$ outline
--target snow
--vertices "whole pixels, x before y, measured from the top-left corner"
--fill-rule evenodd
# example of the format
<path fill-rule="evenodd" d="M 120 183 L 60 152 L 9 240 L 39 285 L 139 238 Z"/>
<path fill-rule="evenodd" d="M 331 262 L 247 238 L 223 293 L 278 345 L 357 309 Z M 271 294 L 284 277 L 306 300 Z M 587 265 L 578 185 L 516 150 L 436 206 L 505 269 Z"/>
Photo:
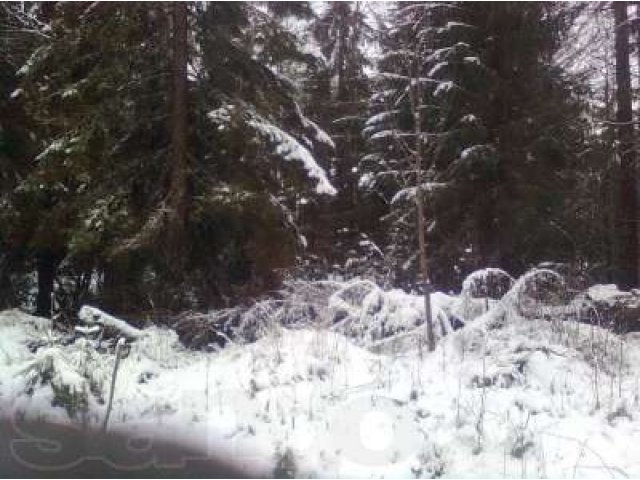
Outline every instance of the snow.
<path fill-rule="evenodd" d="M 404 75 L 392 72 L 379 72 L 375 75 L 381 79 L 394 80 L 410 81 L 414 83 L 414 84 L 419 83 L 439 83 L 438 81 L 428 77 L 411 77 Z"/>
<path fill-rule="evenodd" d="M 376 253 L 381 257 L 385 256 L 384 255 L 382 251 L 375 243 L 368 239 L 366 239 L 358 242 L 358 244 L 362 247 L 366 247 L 372 250 Z"/>
<path fill-rule="evenodd" d="M 449 55 L 458 50 L 467 50 L 471 47 L 468 43 L 464 42 L 458 42 L 451 46 L 440 48 L 435 50 L 429 55 L 425 58 L 425 62 L 440 61 L 449 57 Z"/>
<path fill-rule="evenodd" d="M 78 313 L 78 318 L 88 324 L 97 324 L 114 328 L 127 337 L 138 338 L 144 335 L 145 331 L 133 327 L 124 321 L 114 317 L 94 307 L 87 306 L 83 306 Z"/>
<path fill-rule="evenodd" d="M 51 153 L 55 153 L 59 152 L 63 150 L 67 142 L 63 139 L 56 139 L 51 142 L 43 151 L 36 156 L 36 161 L 40 161 L 48 157 Z"/>
<path fill-rule="evenodd" d="M 402 201 L 410 200 L 414 200 L 417 192 L 417 187 L 414 186 L 401 189 L 394 195 L 391 201 L 391 204 L 395 204 Z M 425 182 L 421 184 L 420 189 L 423 192 L 434 192 L 441 189 L 445 188 L 448 184 L 441 182 Z"/>
<path fill-rule="evenodd" d="M 75 331 L 84 335 L 88 335 L 96 333 L 100 333 L 101 329 L 99 325 L 95 325 L 91 326 L 75 326 L 74 329 Z"/>
<path fill-rule="evenodd" d="M 617 286 L 613 284 L 609 284 L 605 285 L 594 285 L 589 288 L 586 293 L 589 299 L 593 300 L 595 302 L 614 306 L 622 300 L 627 300 L 633 297 L 632 293 L 619 290 Z"/>
<path fill-rule="evenodd" d="M 31 73 L 34 67 L 42 60 L 47 56 L 51 49 L 51 46 L 47 45 L 36 48 L 31 55 L 23 65 L 16 71 L 16 75 L 21 76 L 27 75 Z"/>
<path fill-rule="evenodd" d="M 466 114 L 460 119 L 461 123 L 473 124 L 477 122 L 478 122 L 478 118 L 475 115 L 471 114 Z"/>
<path fill-rule="evenodd" d="M 381 342 L 386 343 L 386 339 L 401 333 L 410 333 L 415 336 L 424 335 L 421 326 L 424 321 L 424 297 L 412 295 L 398 289 L 384 291 L 371 281 L 356 279 L 345 283 L 343 287 L 331 295 L 328 300 L 328 309 L 329 317 L 334 319 L 334 325 L 330 328 L 347 336 L 357 345 L 370 346 L 379 346 Z M 434 293 L 431 299 L 432 318 L 436 319 L 439 328 L 436 328 L 436 334 L 441 337 L 451 330 L 446 312 L 450 309 L 454 299 L 442 293 Z M 403 335 L 403 342 L 408 339 Z"/>
<path fill-rule="evenodd" d="M 338 192 L 331 184 L 326 173 L 316 161 L 308 149 L 291 135 L 283 130 L 274 123 L 249 109 L 244 109 L 244 121 L 273 147 L 276 154 L 286 161 L 301 163 L 308 175 L 316 181 L 316 192 L 320 194 L 334 195 Z M 236 105 L 224 105 L 208 113 L 209 119 L 221 128 L 226 129 L 232 121 Z M 329 137 L 311 121 L 301 116 L 305 127 L 312 130 L 316 139 L 330 146 L 334 144 Z"/>
<path fill-rule="evenodd" d="M 371 96 L 371 99 L 372 103 L 381 103 L 391 97 L 397 92 L 396 89 L 385 89 L 375 93 Z M 406 79 L 406 76 L 401 78 Z"/>
<path fill-rule="evenodd" d="M 523 318 L 513 306 L 532 281 L 550 272 L 540 269 L 517 281 L 503 301 L 496 301 L 463 328 L 440 337 L 435 352 L 428 352 L 420 342 L 399 341 L 409 336 L 420 339 L 422 330 L 410 331 L 407 327 L 419 321 L 424 297 L 396 290 L 384 290 L 369 281 L 325 282 L 333 290 L 322 322 L 293 329 L 273 328 L 253 344 L 234 344 L 217 353 L 192 352 L 181 347 L 174 332 L 153 326 L 130 345 L 130 353 L 121 360 L 109 428 L 157 429 L 209 447 L 225 448 L 237 462 L 269 474 L 276 464 L 276 452 L 292 451 L 299 476 L 380 478 L 425 476 L 464 477 L 639 477 L 640 444 L 637 434 L 640 424 L 640 337 L 616 335 L 597 326 Z M 49 321 L 12 310 L 0 313 L 0 408 L 7 413 L 18 410 L 71 421 L 63 406 L 50 406 L 57 388 L 66 384 L 81 392 L 91 382 L 106 394 L 115 358 L 113 349 L 100 353 L 83 337 L 65 347 L 59 346 Z M 462 298 L 438 293 L 433 295 L 434 313 L 442 318 L 462 308 Z M 87 420 L 99 425 L 107 408 L 89 393 Z M 382 324 L 400 329 L 399 334 L 380 341 L 373 333 Z M 46 367 L 54 374 L 51 381 L 30 385 L 36 371 Z M 331 320 L 339 308 L 348 313 L 343 325 Z M 603 297 L 614 291 L 609 285 L 594 289 Z M 37 340 L 43 344 L 33 353 L 28 346 Z M 352 335 L 355 327 L 364 328 L 364 336 Z"/>
<path fill-rule="evenodd" d="M 457 27 L 466 27 L 475 28 L 471 25 L 466 23 L 453 21 L 448 21 L 445 27 L 447 29 L 449 29 Z"/>
<path fill-rule="evenodd" d="M 372 116 L 366 121 L 365 125 L 368 126 L 374 125 L 391 119 L 401 111 L 394 108 L 394 110 L 381 112 Z"/>
<path fill-rule="evenodd" d="M 514 279 L 502 269 L 489 267 L 480 270 L 474 271 L 463 280 L 462 287 L 462 295 L 474 295 L 472 293 L 481 289 L 494 279 L 507 279 L 510 288 L 513 285 Z M 485 296 L 487 296 L 485 291 Z"/>
<path fill-rule="evenodd" d="M 475 56 L 467 56 L 463 58 L 463 62 L 479 66 L 482 65 L 482 64 L 479 58 Z"/>
<path fill-rule="evenodd" d="M 211 111 L 207 113 L 208 118 L 215 123 L 223 125 L 231 123 L 234 106 L 230 104 L 225 104 L 220 107 Z"/>
<path fill-rule="evenodd" d="M 427 75 L 429 77 L 434 77 L 438 74 L 440 70 L 444 69 L 449 65 L 449 61 L 443 61 L 435 64 L 430 70 Z"/>
<path fill-rule="evenodd" d="M 314 122 L 303 115 L 300 108 L 296 103 L 296 112 L 302 123 L 305 128 L 310 131 L 315 141 L 323 144 L 327 146 L 332 149 L 335 149 L 335 144 L 329 135 Z"/>
<path fill-rule="evenodd" d="M 61 96 L 63 97 L 61 98 L 66 98 L 74 96 L 78 94 L 78 90 L 74 87 L 70 87 L 63 90 Z"/>
<path fill-rule="evenodd" d="M 460 308 L 455 312 L 459 317 L 465 321 L 469 321 L 485 312 L 488 306 L 496 303 L 495 299 L 503 296 L 507 291 L 513 287 L 514 280 L 509 274 L 498 268 L 485 268 L 471 273 L 463 280 L 460 298 Z"/>
<path fill-rule="evenodd" d="M 375 175 L 369 172 L 365 172 L 359 179 L 358 184 L 359 188 L 366 189 L 370 189 L 375 183 Z"/>
<path fill-rule="evenodd" d="M 306 118 L 304 122 L 305 126 L 311 129 L 315 140 L 328 146 L 331 148 L 335 148 L 335 144 L 329 135 L 323 130 L 314 122 Z"/>
<path fill-rule="evenodd" d="M 396 137 L 399 133 L 395 130 L 390 130 L 386 129 L 386 130 L 379 131 L 371 135 L 370 139 L 372 140 L 392 137 Z"/>
<path fill-rule="evenodd" d="M 454 88 L 454 83 L 451 81 L 446 81 L 439 84 L 434 91 L 433 95 L 434 95 L 435 98 L 444 93 L 448 93 L 450 91 Z"/>
<path fill-rule="evenodd" d="M 470 147 L 466 148 L 461 152 L 460 157 L 463 160 L 468 160 L 474 155 L 480 152 L 481 152 L 487 148 L 487 145 L 481 144 L 479 145 L 474 145 Z"/>

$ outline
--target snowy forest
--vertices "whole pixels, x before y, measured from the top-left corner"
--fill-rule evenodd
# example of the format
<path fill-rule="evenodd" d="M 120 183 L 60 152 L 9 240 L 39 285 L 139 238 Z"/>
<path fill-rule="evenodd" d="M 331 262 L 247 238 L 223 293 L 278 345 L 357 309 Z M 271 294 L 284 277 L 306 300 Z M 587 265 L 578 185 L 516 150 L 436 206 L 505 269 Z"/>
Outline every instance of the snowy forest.
<path fill-rule="evenodd" d="M 640 207 L 638 188 L 640 144 L 640 2 L 320 2 L 0 2 L 0 472 L 1 476 L 281 477 L 435 478 L 440 477 L 565 478 L 640 477 Z"/>

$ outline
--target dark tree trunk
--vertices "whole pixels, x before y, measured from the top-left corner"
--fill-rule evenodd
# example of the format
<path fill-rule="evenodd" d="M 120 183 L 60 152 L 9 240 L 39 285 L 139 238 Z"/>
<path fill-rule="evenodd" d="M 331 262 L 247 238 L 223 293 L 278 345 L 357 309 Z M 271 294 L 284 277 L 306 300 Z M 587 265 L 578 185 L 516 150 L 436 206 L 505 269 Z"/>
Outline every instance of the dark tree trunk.
<path fill-rule="evenodd" d="M 176 255 L 181 246 L 186 227 L 189 207 L 189 184 L 190 172 L 187 148 L 187 41 L 188 30 L 186 2 L 176 2 L 172 4 L 173 14 L 173 27 L 172 31 L 173 55 L 172 77 L 173 81 L 171 127 L 171 155 L 172 169 L 168 200 L 168 205 L 170 214 L 169 229 L 169 242 L 172 253 Z"/>
<path fill-rule="evenodd" d="M 476 227 L 476 247 L 473 253 L 475 258 L 475 268 L 478 269 L 489 267 L 499 267 L 497 257 L 498 250 L 497 245 L 498 244 L 497 237 L 498 231 L 495 220 L 495 208 L 496 200 L 492 198 L 491 193 L 487 193 L 485 198 L 478 199 L 478 209 L 476 215 L 477 222 Z"/>
<path fill-rule="evenodd" d="M 607 170 L 601 187 L 604 192 L 602 196 L 605 213 L 605 224 L 607 233 L 606 260 L 608 266 L 607 273 L 607 282 L 614 283 L 617 279 L 617 274 L 616 270 L 619 256 L 618 251 L 618 243 L 616 227 L 617 193 L 618 188 L 616 175 L 617 173 L 617 161 L 615 153 L 615 127 L 608 126 L 605 136 L 606 148 L 608 153 L 607 160 Z M 605 77 L 604 96 L 605 118 L 609 119 L 613 118 L 613 112 L 615 107 L 610 79 L 609 58 L 606 56 L 605 65 L 606 63 Z"/>
<path fill-rule="evenodd" d="M 52 314 L 52 297 L 56 273 L 59 262 L 59 257 L 49 250 L 42 250 L 36 254 L 36 263 L 38 287 L 36 299 L 36 315 L 44 317 L 51 318 Z"/>
<path fill-rule="evenodd" d="M 635 2 L 635 16 L 632 24 L 633 26 L 633 30 L 635 35 L 636 57 L 637 75 L 640 75 L 640 2 Z M 640 76 L 638 76 L 636 85 L 640 90 Z M 640 116 L 640 112 L 636 112 L 636 117 Z"/>
<path fill-rule="evenodd" d="M 638 250 L 636 173 L 634 143 L 634 129 L 633 125 L 630 62 L 630 31 L 627 12 L 627 2 L 613 2 L 615 25 L 616 86 L 616 97 L 617 109 L 616 116 L 618 145 L 620 162 L 619 193 L 616 223 L 620 245 L 618 258 L 619 284 L 626 289 L 637 286 L 638 282 Z"/>

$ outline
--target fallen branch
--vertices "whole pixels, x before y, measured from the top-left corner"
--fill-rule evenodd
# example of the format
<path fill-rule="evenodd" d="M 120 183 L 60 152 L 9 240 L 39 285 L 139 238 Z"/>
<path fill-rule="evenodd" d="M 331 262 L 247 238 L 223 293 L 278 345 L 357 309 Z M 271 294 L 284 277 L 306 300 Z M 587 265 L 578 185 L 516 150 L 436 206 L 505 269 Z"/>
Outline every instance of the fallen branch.
<path fill-rule="evenodd" d="M 94 307 L 88 306 L 83 306 L 80 310 L 78 317 L 84 322 L 89 325 L 98 324 L 112 328 L 118 331 L 123 335 L 129 338 L 139 338 L 145 335 L 144 331 L 130 325 L 126 322 L 110 315 Z"/>

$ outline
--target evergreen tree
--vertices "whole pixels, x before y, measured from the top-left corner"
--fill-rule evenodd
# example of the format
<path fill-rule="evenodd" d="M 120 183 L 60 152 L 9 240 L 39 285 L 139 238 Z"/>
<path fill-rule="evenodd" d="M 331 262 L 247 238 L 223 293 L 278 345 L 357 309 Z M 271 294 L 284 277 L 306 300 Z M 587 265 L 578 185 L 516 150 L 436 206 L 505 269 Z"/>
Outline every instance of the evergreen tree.
<path fill-rule="evenodd" d="M 480 266 L 498 266 L 516 272 L 562 250 L 553 222 L 562 210 L 567 170 L 571 163 L 571 149 L 581 141 L 581 126 L 575 120 L 581 107 L 570 78 L 550 61 L 572 15 L 552 4 L 472 3 L 399 4 L 393 13 L 392 28 L 385 48 L 378 91 L 373 98 L 374 116 L 370 118 L 366 131 L 378 152 L 376 157 L 364 158 L 370 174 L 363 178 L 363 184 L 383 193 L 391 203 L 390 217 L 394 238 L 391 248 L 402 249 L 391 256 L 399 259 L 395 270 L 405 270 L 409 275 L 398 274 L 400 281 L 407 281 L 415 264 L 411 238 L 416 234 L 407 213 L 416 192 L 421 190 L 426 197 L 431 268 L 436 283 L 443 288 L 458 284 L 461 276 Z M 425 138 L 425 185 L 416 191 L 416 179 L 411 164 L 411 138 L 414 134 L 409 97 L 412 77 L 422 90 L 422 134 Z M 411 75 L 409 69 L 415 62 L 419 63 L 417 74 Z M 550 125 L 568 127 L 561 132 L 551 129 Z"/>
<path fill-rule="evenodd" d="M 442 289 L 456 288 L 469 271 L 488 266 L 498 266 L 516 274 L 542 261 L 570 262 L 605 279 L 633 286 L 637 240 L 634 202 L 628 199 L 634 183 L 632 106 L 634 65 L 625 6 L 528 2 L 400 2 L 377 9 L 358 2 L 328 2 L 312 7 L 307 2 L 114 3 L 27 2 L 3 4 L 0 15 L 0 305 L 28 304 L 29 283 L 37 283 L 36 312 L 46 316 L 56 309 L 71 312 L 88 299 L 113 311 L 200 308 L 234 302 L 276 288 L 283 272 L 304 261 L 323 267 L 314 274 L 351 276 L 375 273 L 383 283 L 428 291 L 430 282 Z"/>
<path fill-rule="evenodd" d="M 27 274 L 31 267 L 30 256 L 25 244 L 26 231 L 21 226 L 22 220 L 18 212 L 13 208 L 12 192 L 31 168 L 27 159 L 33 155 L 33 126 L 25 113 L 21 99 L 16 72 L 28 57 L 39 36 L 39 30 L 19 19 L 28 17 L 34 7 L 27 4 L 22 4 L 14 11 L 6 4 L 0 10 L 0 200 L 0 308 L 9 308 L 19 304 L 29 303 L 26 294 L 30 286 L 30 280 Z"/>
<path fill-rule="evenodd" d="M 317 16 L 311 23 L 312 37 L 308 40 L 318 47 L 318 61 L 312 75 L 305 82 L 307 110 L 330 136 L 335 148 L 327 152 L 329 176 L 339 192 L 335 198 L 307 201 L 301 208 L 306 223 L 304 231 L 309 241 L 309 252 L 322 260 L 323 272 L 339 270 L 342 275 L 358 275 L 372 266 L 355 264 L 374 261 L 369 254 L 375 247 L 367 235 L 376 219 L 370 213 L 371 206 L 362 200 L 357 187 L 357 167 L 360 157 L 366 152 L 366 143 L 361 133 L 366 115 L 369 92 L 369 79 L 364 70 L 372 65 L 364 51 L 372 43 L 374 33 L 366 17 L 363 4 L 355 2 L 323 2 Z"/>
<path fill-rule="evenodd" d="M 305 60 L 293 41 L 281 42 L 288 35 L 278 18 L 305 9 L 274 5 L 270 11 L 252 4 L 166 4 L 55 4 L 44 26 L 47 32 L 20 71 L 23 98 L 31 118 L 41 126 L 38 133 L 40 145 L 34 167 L 15 190 L 12 201 L 29 226 L 28 245 L 46 247 L 48 256 L 38 263 L 42 294 L 52 291 L 52 282 L 62 266 L 85 277 L 96 273 L 101 281 L 100 298 L 114 309 L 140 304 L 141 299 L 151 299 L 152 305 L 176 308 L 209 303 L 233 292 L 233 285 L 249 284 L 258 291 L 273 285 L 273 269 L 289 265 L 298 240 L 292 235 L 290 208 L 293 193 L 308 184 L 312 192 L 334 194 L 334 189 L 312 155 L 313 147 L 323 140 L 322 132 L 301 114 L 293 85 L 273 68 L 276 63 Z M 267 239 L 279 243 L 278 255 L 266 253 Z"/>

